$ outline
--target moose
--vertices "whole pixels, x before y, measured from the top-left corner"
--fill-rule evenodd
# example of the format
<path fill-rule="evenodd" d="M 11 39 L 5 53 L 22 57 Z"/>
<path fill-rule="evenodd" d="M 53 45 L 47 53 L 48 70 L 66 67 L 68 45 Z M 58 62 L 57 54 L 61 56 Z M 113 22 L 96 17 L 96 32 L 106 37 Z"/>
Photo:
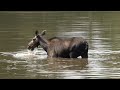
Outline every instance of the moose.
<path fill-rule="evenodd" d="M 86 40 L 81 37 L 76 37 L 68 38 L 64 39 L 59 37 L 54 37 L 49 39 L 45 39 L 44 34 L 45 36 L 46 30 L 43 30 L 40 34 L 36 29 L 35 33 L 35 37 L 28 43 L 27 49 L 28 49 L 32 51 L 34 50 L 34 48 L 38 47 L 40 45 L 47 53 L 48 57 L 53 58 L 78 58 L 76 57 L 81 56 L 83 58 L 88 58 L 88 44 Z"/>

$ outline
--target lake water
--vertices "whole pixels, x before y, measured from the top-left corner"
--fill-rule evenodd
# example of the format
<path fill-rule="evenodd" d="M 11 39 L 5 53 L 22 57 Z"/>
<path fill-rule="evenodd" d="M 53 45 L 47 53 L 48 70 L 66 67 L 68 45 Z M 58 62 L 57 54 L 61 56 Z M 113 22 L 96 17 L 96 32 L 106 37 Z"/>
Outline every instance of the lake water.
<path fill-rule="evenodd" d="M 0 78 L 3 79 L 119 79 L 120 77 L 120 12 L 112 11 L 0 11 Z M 56 36 L 69 38 L 67 37 L 83 37 L 88 41 L 89 45 L 89 56 L 88 60 L 79 58 L 73 59 L 54 59 L 48 59 L 45 51 L 40 47 L 32 52 L 28 51 L 27 49 L 27 45 L 30 40 L 34 37 L 34 34 L 35 30 L 40 30 L 38 31 L 47 30 L 45 38 L 50 38 Z"/>

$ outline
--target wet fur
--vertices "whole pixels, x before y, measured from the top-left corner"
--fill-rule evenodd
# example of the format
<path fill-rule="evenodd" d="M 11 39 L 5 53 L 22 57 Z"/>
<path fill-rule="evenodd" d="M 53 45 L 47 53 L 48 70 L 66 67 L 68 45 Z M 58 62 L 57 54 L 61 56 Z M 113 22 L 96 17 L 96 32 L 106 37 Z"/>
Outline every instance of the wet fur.
<path fill-rule="evenodd" d="M 47 53 L 49 57 L 56 57 L 71 58 L 78 58 L 76 57 L 81 56 L 83 58 L 88 58 L 88 43 L 82 38 L 75 37 L 67 39 L 62 39 L 58 37 L 54 37 L 50 39 L 48 39 L 49 43 L 49 44 L 48 48 Z"/>
<path fill-rule="evenodd" d="M 48 39 L 48 40 L 43 37 L 44 36 L 46 31 L 45 30 L 40 34 L 39 35 L 37 30 L 35 33 L 35 35 L 36 35 L 28 45 L 28 49 L 33 50 L 34 50 L 34 48 L 38 47 L 39 44 L 47 53 L 48 57 L 54 57 L 69 58 L 78 58 L 76 57 L 81 56 L 83 58 L 88 58 L 88 44 L 86 40 L 81 37 L 75 37 L 63 39 L 64 38 L 55 37 Z"/>

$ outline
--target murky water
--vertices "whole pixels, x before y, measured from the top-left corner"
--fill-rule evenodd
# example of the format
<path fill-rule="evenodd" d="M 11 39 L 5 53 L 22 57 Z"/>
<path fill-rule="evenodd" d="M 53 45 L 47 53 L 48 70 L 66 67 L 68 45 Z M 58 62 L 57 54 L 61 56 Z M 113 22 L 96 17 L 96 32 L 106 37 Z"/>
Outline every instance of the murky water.
<path fill-rule="evenodd" d="M 120 78 L 120 12 L 104 11 L 105 12 L 97 11 L 99 12 L 87 11 L 36 11 L 23 12 L 17 11 L 19 12 L 11 11 L 1 11 L 0 14 L 0 78 L 17 79 L 72 79 L 106 79 L 113 78 L 117 79 Z M 33 38 L 35 29 L 36 30 L 42 31 L 43 30 L 47 30 L 46 38 L 50 38 L 54 36 L 65 37 L 67 37 L 66 38 L 75 36 L 78 37 L 83 37 L 88 41 L 89 45 L 89 56 L 88 60 L 79 58 L 75 59 L 48 59 L 45 51 L 40 47 L 32 52 L 28 51 L 27 49 L 27 45 L 29 41 Z"/>

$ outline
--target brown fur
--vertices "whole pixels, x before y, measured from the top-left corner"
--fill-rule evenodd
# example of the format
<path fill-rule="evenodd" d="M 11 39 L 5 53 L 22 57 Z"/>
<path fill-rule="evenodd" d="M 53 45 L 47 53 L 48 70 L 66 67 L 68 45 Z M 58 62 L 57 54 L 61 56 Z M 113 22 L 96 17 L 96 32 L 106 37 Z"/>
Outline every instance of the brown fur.
<path fill-rule="evenodd" d="M 70 58 L 78 58 L 76 57 L 81 56 L 83 58 L 88 58 L 88 44 L 86 40 L 81 37 L 74 37 L 66 39 L 63 39 L 58 37 L 54 37 L 50 39 L 48 39 L 48 40 L 43 37 L 42 34 L 40 35 L 36 35 L 36 37 L 33 37 L 37 39 L 33 42 L 32 40 L 28 45 L 28 49 L 34 50 L 34 48 L 38 46 L 38 43 L 47 53 L 48 57 L 55 57 Z M 45 32 L 44 33 L 45 35 Z"/>

